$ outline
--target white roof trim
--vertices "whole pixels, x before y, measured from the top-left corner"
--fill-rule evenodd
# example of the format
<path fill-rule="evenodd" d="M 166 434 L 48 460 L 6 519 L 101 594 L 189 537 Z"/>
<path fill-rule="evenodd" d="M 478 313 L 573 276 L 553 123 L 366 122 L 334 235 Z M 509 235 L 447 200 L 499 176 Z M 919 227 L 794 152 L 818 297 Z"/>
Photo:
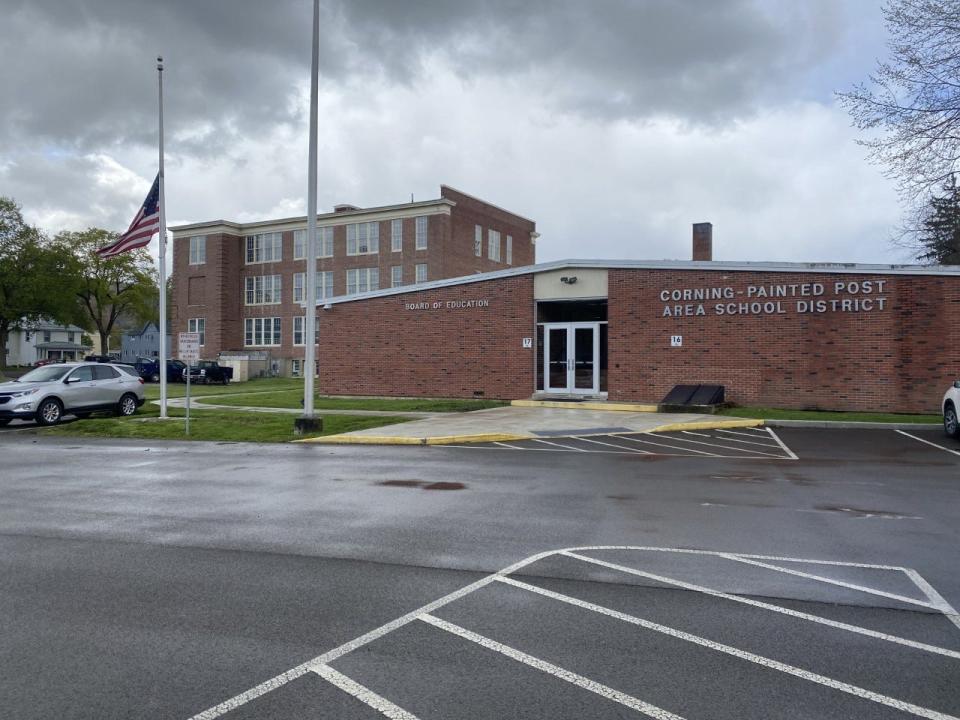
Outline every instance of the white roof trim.
<path fill-rule="evenodd" d="M 619 269 L 730 272 L 763 272 L 782 273 L 935 276 L 960 278 L 960 266 L 933 266 L 827 263 L 722 262 L 714 261 L 645 261 L 623 260 L 582 260 L 570 259 L 513 268 L 386 289 L 364 293 L 328 298 L 318 302 L 317 306 L 332 305 L 360 300 L 419 292 L 511 277 L 565 269 Z"/>

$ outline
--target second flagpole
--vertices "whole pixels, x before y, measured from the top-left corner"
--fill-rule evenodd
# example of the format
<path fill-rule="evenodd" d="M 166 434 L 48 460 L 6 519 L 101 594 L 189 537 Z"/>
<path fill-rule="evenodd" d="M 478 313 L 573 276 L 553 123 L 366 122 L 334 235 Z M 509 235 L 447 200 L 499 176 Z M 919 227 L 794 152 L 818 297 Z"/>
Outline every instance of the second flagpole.
<path fill-rule="evenodd" d="M 159 101 L 159 330 L 159 354 L 160 396 L 160 418 L 167 418 L 167 359 L 168 353 L 167 340 L 166 277 L 166 237 L 164 159 L 163 98 L 163 58 L 158 56 L 157 61 Z"/>

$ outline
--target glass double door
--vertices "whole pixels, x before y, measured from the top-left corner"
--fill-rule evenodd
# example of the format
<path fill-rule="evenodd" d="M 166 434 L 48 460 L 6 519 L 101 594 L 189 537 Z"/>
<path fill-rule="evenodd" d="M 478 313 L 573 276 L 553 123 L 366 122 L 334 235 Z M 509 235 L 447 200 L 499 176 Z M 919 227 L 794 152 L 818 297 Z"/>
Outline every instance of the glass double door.
<path fill-rule="evenodd" d="M 544 364 L 545 392 L 573 394 L 597 394 L 599 390 L 599 358 L 600 342 L 599 323 L 587 322 L 576 323 L 544 323 Z"/>

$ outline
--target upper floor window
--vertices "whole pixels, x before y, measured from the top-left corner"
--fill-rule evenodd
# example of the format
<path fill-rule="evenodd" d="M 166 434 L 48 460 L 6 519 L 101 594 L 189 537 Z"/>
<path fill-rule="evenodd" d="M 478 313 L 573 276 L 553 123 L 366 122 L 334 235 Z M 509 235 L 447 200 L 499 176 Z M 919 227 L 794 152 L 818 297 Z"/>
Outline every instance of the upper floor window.
<path fill-rule="evenodd" d="M 481 225 L 475 225 L 474 251 L 475 257 L 482 257 L 483 237 L 483 229 Z"/>
<path fill-rule="evenodd" d="M 43 330 L 43 340 L 46 344 L 47 343 L 51 342 L 51 331 L 47 330 Z"/>
<path fill-rule="evenodd" d="M 67 341 L 71 343 L 75 342 L 75 332 L 68 332 L 67 335 Z"/>
<path fill-rule="evenodd" d="M 205 318 L 192 318 L 188 320 L 188 325 L 187 332 L 199 334 L 199 346 L 205 346 Z"/>
<path fill-rule="evenodd" d="M 415 282 L 419 284 L 427 281 L 427 274 L 428 266 L 425 262 L 424 264 L 417 264 L 415 267 Z"/>
<path fill-rule="evenodd" d="M 428 220 L 428 216 L 420 216 L 416 218 L 416 234 L 415 249 L 420 250 L 427 249 L 427 240 Z"/>
<path fill-rule="evenodd" d="M 317 282 L 315 299 L 318 301 L 333 296 L 333 271 L 325 271 L 316 273 Z M 305 296 L 306 278 L 306 273 L 294 273 L 293 298 L 293 302 L 297 303 L 302 302 Z"/>
<path fill-rule="evenodd" d="M 398 287 L 403 285 L 402 272 L 402 266 L 391 266 L 391 287 Z"/>
<path fill-rule="evenodd" d="M 512 236 L 508 235 L 506 236 L 505 257 L 505 261 L 507 265 L 512 264 Z"/>
<path fill-rule="evenodd" d="M 402 252 L 403 219 L 395 219 L 391 221 L 391 252 Z"/>
<path fill-rule="evenodd" d="M 206 236 L 195 236 L 189 238 L 189 264 L 194 265 L 204 264 L 206 260 Z"/>
<path fill-rule="evenodd" d="M 360 269 L 347 270 L 347 295 L 370 291 L 379 290 L 379 272 L 378 268 L 362 268 Z"/>
<path fill-rule="evenodd" d="M 488 232 L 488 258 L 493 261 L 500 262 L 501 258 L 500 235 L 499 231 L 497 231 L 490 229 Z"/>
<path fill-rule="evenodd" d="M 257 263 L 276 262 L 282 260 L 282 232 L 258 234 L 246 237 L 246 264 Z"/>
<path fill-rule="evenodd" d="M 334 253 L 333 248 L 333 239 L 334 229 L 332 226 L 316 227 L 317 237 L 317 257 L 332 257 Z M 302 260 L 306 258 L 306 244 L 307 230 L 294 230 L 294 260 Z"/>
<path fill-rule="evenodd" d="M 305 319 L 303 316 L 293 317 L 293 345 L 305 345 Z M 320 321 L 320 316 L 315 316 L 315 339 L 318 345 L 319 343 Z"/>
<path fill-rule="evenodd" d="M 278 304 L 281 302 L 281 275 L 271 275 L 267 276 L 249 276 L 245 278 L 245 305 Z"/>
<path fill-rule="evenodd" d="M 379 252 L 379 222 L 370 222 L 366 223 L 347 224 L 347 255 L 374 254 Z"/>

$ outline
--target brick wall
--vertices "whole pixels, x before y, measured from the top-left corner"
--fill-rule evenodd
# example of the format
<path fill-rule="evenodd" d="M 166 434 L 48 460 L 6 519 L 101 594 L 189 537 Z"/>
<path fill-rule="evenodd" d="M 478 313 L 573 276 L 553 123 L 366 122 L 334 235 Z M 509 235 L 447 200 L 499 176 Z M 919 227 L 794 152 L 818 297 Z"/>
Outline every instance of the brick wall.
<path fill-rule="evenodd" d="M 936 412 L 944 389 L 958 376 L 957 349 L 960 345 L 960 279 L 925 276 L 802 274 L 738 272 L 610 270 L 609 279 L 609 399 L 658 401 L 678 383 L 716 383 L 726 385 L 727 399 L 740 404 L 778 407 L 911 412 Z M 662 290 L 732 287 L 735 298 L 703 301 L 705 315 L 686 316 L 689 305 L 695 313 L 700 301 L 661 301 Z M 825 293 L 819 297 L 747 298 L 748 286 L 815 284 L 823 284 Z M 872 311 L 797 313 L 796 301 L 873 299 Z M 717 303 L 781 302 L 774 314 L 716 315 Z M 834 294 L 834 283 L 873 282 L 873 293 Z M 671 347 L 670 335 L 682 335 L 682 347 Z M 681 305 L 681 317 L 672 316 L 676 305 Z M 884 281 L 883 292 L 877 292 L 877 280 Z M 880 297 L 885 298 L 883 311 L 877 307 Z M 664 317 L 664 307 L 671 307 L 671 316 Z"/>
<path fill-rule="evenodd" d="M 362 301 L 338 304 L 322 314 L 319 357 L 320 367 L 319 392 L 332 394 L 446 397 L 473 397 L 479 390 L 483 397 L 509 399 L 529 396 L 533 390 L 534 349 L 522 349 L 522 338 L 535 336 L 532 275 L 424 291 L 416 291 Z M 487 300 L 489 306 L 472 308 L 447 308 L 447 303 L 465 300 Z M 427 309 L 407 309 L 410 305 L 426 304 Z"/>
<path fill-rule="evenodd" d="M 535 246 L 531 239 L 531 233 L 535 232 L 535 223 L 448 187 L 441 186 L 441 196 L 457 203 L 451 211 L 451 233 L 444 260 L 446 273 L 443 277 L 456 277 L 535 264 Z M 501 236 L 501 262 L 496 262 L 488 259 L 488 229 L 499 231 Z M 483 227 L 483 243 L 481 258 L 474 254 L 475 225 Z M 513 255 L 511 265 L 506 264 L 506 240 L 508 235 L 512 236 Z"/>

